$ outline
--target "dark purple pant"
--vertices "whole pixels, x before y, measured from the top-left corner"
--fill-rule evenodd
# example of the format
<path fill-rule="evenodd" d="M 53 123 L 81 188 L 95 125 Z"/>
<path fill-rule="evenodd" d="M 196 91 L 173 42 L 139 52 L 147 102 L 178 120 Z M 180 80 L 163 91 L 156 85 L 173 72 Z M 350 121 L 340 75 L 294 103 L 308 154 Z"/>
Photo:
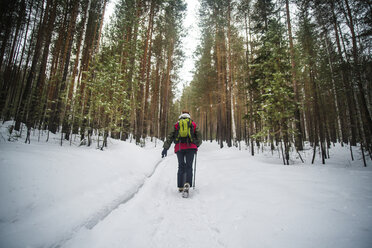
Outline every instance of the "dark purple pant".
<path fill-rule="evenodd" d="M 178 164 L 177 183 L 178 187 L 183 187 L 185 183 L 189 183 L 191 187 L 192 186 L 193 172 L 193 163 L 194 155 L 196 151 L 195 149 L 188 149 L 184 150 L 180 150 L 177 152 Z"/>

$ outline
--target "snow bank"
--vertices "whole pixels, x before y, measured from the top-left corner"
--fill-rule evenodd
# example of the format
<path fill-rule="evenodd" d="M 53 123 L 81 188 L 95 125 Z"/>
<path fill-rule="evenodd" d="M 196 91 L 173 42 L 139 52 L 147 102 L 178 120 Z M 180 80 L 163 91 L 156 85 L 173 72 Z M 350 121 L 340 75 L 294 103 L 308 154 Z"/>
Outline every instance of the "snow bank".
<path fill-rule="evenodd" d="M 32 137 L 31 144 L 24 144 L 22 139 L 16 142 L 6 142 L 6 124 L 2 126 L 2 139 L 0 145 L 0 193 L 1 197 L 0 210 L 0 247 L 46 247 L 55 246 L 67 239 L 82 227 L 92 228 L 104 216 L 133 195 L 144 181 L 153 171 L 156 165 L 160 160 L 160 146 L 142 148 L 130 143 L 109 139 L 109 149 L 102 151 L 94 147 L 79 147 L 75 145 L 70 146 L 68 141 L 62 148 L 59 144 L 58 136 L 51 136 L 49 142 L 45 143 L 46 135 L 44 134 L 41 142 L 37 142 L 37 133 Z"/>

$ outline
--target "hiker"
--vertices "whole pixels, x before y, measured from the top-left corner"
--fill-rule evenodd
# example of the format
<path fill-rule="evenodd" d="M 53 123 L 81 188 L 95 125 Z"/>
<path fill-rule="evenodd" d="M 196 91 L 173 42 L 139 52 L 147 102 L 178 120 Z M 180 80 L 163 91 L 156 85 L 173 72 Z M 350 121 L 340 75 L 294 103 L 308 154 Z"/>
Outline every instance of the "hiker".
<path fill-rule="evenodd" d="M 163 146 L 162 157 L 167 156 L 167 151 L 170 147 L 173 141 L 175 145 L 174 149 L 178 159 L 178 163 L 177 184 L 179 192 L 183 192 L 185 186 L 189 188 L 192 184 L 192 180 L 193 174 L 192 167 L 194 156 L 202 142 L 202 138 L 194 121 L 192 121 L 190 115 L 188 111 L 184 110 L 179 117 L 179 121 L 174 125 L 174 129 L 168 136 Z"/>

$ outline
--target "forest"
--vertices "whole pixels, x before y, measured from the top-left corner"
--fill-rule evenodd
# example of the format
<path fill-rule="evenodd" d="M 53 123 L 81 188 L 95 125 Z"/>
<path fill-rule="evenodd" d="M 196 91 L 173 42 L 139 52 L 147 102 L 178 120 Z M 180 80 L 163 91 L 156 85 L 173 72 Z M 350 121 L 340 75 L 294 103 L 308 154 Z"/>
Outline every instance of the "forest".
<path fill-rule="evenodd" d="M 32 130 L 43 130 L 61 134 L 61 145 L 79 136 L 82 145 L 91 146 L 93 136 L 102 137 L 102 148 L 107 145 L 107 137 L 124 140 L 132 139 L 141 146 L 147 136 L 164 140 L 182 109 L 188 109 L 200 129 L 204 140 L 218 140 L 220 147 L 248 145 L 252 156 L 260 146 L 269 146 L 273 149 L 281 149 L 284 164 L 289 164 L 290 151 L 302 151 L 307 143 L 313 148 L 313 159 L 318 152 L 324 164 L 329 157 L 328 149 L 335 143 L 350 144 L 350 152 L 353 157 L 353 147 L 363 154 L 364 164 L 366 155 L 372 158 L 372 56 L 372 3 L 368 0 L 199 0 L 200 6 L 198 23 L 201 35 L 195 55 L 195 68 L 193 80 L 184 87 L 180 98 L 176 97 L 184 55 L 181 38 L 188 34 L 183 25 L 188 1 L 176 0 L 117 0 L 113 15 L 106 25 L 103 20 L 109 0 L 2 0 L 0 6 L 0 108 L 2 121 L 14 120 L 9 132 L 19 131 L 26 125 L 25 142 L 29 142 Z"/>

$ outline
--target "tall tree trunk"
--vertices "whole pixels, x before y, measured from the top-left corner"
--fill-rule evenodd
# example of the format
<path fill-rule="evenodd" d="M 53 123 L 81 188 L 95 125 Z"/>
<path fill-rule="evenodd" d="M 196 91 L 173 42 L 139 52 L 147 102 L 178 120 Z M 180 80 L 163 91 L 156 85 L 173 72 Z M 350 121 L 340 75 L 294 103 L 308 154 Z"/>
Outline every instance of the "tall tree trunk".
<path fill-rule="evenodd" d="M 156 58 L 156 62 L 154 74 L 155 74 L 154 79 L 151 101 L 151 123 L 150 136 L 154 136 L 159 138 L 158 131 L 159 130 L 158 121 L 159 106 L 159 98 L 160 78 L 160 68 L 161 58 L 158 57 L 162 55 L 159 53 Z"/>
<path fill-rule="evenodd" d="M 232 116 L 233 110 L 232 112 L 233 106 L 232 97 L 233 81 L 232 83 L 233 78 L 232 76 L 231 45 L 231 4 L 230 0 L 228 2 L 228 32 L 227 36 L 228 44 L 227 58 L 228 66 L 228 78 L 226 84 L 226 131 L 227 146 L 230 147 L 232 146 Z"/>
<path fill-rule="evenodd" d="M 294 94 L 295 108 L 294 115 L 296 124 L 295 145 L 297 150 L 303 150 L 303 142 L 302 131 L 300 115 L 299 104 L 299 94 L 297 85 L 296 64 L 295 65 L 294 50 L 292 32 L 291 21 L 289 9 L 289 0 L 286 0 L 286 6 L 287 22 L 289 39 L 290 51 L 291 68 L 292 78 L 292 85 Z"/>
<path fill-rule="evenodd" d="M 165 81 L 163 101 L 163 118 L 162 120 L 165 125 L 163 125 L 162 136 L 162 137 L 166 137 L 168 132 L 168 124 L 169 104 L 169 100 L 171 89 L 171 84 L 170 75 L 172 67 L 172 58 L 174 50 L 174 42 L 173 38 L 171 38 L 168 49 L 167 54 L 167 63 L 166 68 Z"/>
<path fill-rule="evenodd" d="M 224 90 L 225 86 L 223 81 L 222 70 L 222 59 L 221 52 L 222 54 L 221 47 L 221 41 L 219 28 L 216 24 L 216 62 L 217 84 L 217 102 L 218 106 L 217 111 L 217 134 L 218 132 L 217 139 L 220 144 L 220 148 L 223 148 L 224 136 L 224 128 L 225 124 L 224 121 L 225 121 L 223 113 L 224 107 Z"/>
<path fill-rule="evenodd" d="M 151 1 L 149 27 L 150 32 L 148 36 L 149 44 L 149 46 L 148 51 L 149 49 L 147 61 L 146 76 L 145 96 L 144 103 L 144 121 L 143 119 L 144 125 L 143 133 L 146 137 L 148 135 L 148 131 L 149 125 L 150 114 L 148 110 L 149 108 L 150 85 L 150 76 L 151 68 L 152 48 L 152 44 L 153 26 L 155 11 L 155 3 Z"/>
<path fill-rule="evenodd" d="M 325 142 L 324 132 L 323 121 L 321 117 L 320 108 L 321 107 L 319 104 L 320 99 L 318 87 L 315 81 L 315 77 L 313 69 L 313 65 L 310 65 L 310 82 L 312 86 L 313 94 L 313 102 L 314 116 L 316 117 L 315 126 L 317 127 L 315 133 L 315 138 L 314 150 L 319 140 L 320 149 L 321 149 L 322 164 L 325 164 L 325 151 L 324 140 Z M 314 163 L 314 158 L 313 161 Z"/>

